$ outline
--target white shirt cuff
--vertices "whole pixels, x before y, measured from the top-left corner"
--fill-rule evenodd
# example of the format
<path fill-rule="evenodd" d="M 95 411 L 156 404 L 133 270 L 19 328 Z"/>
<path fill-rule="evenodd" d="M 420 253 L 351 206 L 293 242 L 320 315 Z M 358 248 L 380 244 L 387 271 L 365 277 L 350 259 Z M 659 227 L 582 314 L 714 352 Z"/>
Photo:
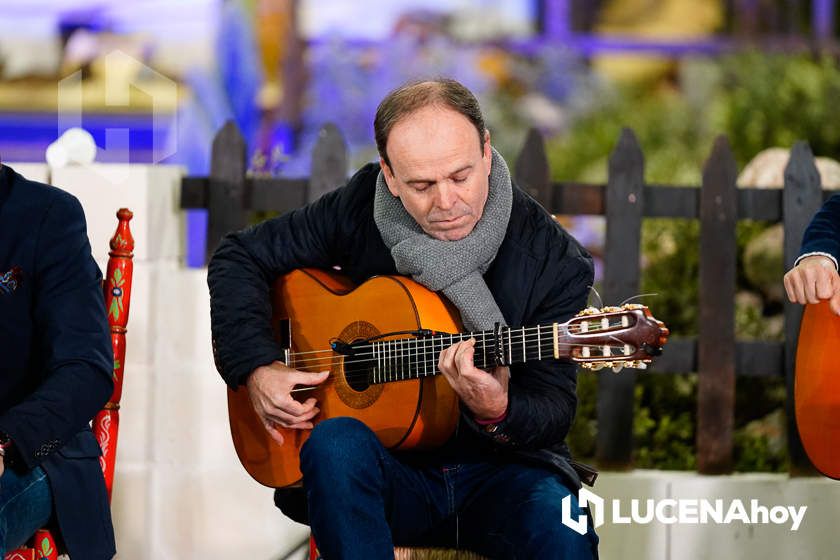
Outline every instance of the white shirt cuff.
<path fill-rule="evenodd" d="M 794 267 L 798 265 L 801 260 L 807 257 L 814 256 L 821 256 L 829 258 L 833 263 L 835 267 L 835 271 L 839 269 L 837 259 L 832 255 L 828 253 L 822 252 L 810 252 L 799 256 L 794 263 Z"/>

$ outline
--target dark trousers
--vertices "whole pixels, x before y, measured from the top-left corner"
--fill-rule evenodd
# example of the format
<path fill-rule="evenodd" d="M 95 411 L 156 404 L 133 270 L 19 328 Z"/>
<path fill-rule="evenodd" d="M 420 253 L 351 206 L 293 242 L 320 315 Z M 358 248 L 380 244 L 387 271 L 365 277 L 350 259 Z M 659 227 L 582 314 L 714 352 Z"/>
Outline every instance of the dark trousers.
<path fill-rule="evenodd" d="M 21 545 L 48 522 L 52 511 L 52 497 L 48 481 L 44 472 L 39 466 L 21 475 L 7 467 L 0 479 L 0 559 L 7 552 Z"/>
<path fill-rule="evenodd" d="M 559 476 L 545 469 L 515 464 L 476 462 L 451 464 L 417 465 L 401 461 L 384 448 L 370 429 L 354 418 L 335 418 L 318 423 L 301 451 L 301 463 L 312 531 L 325 560 L 354 559 L 393 559 L 395 544 L 468 549 L 491 558 L 589 559 L 597 556 L 597 537 L 590 523 L 587 535 L 581 535 L 561 523 L 562 499 L 570 497 L 572 519 L 582 514 L 575 496 L 562 482 Z"/>

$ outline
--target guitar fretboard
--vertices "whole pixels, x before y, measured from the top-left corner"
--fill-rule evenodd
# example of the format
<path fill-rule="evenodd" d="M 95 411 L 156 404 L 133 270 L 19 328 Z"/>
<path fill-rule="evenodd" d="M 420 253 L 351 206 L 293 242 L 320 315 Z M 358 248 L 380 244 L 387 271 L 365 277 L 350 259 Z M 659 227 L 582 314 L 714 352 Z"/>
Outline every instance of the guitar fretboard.
<path fill-rule="evenodd" d="M 378 341 L 355 347 L 355 356 L 363 356 L 373 365 L 370 383 L 382 383 L 420 378 L 437 375 L 439 356 L 442 351 L 456 343 L 474 337 L 476 341 L 473 360 L 476 367 L 487 370 L 500 365 L 506 365 L 554 357 L 554 344 L 553 325 L 510 329 L 503 326 L 498 333 L 492 330 L 471 333 L 441 334 L 425 337 Z"/>

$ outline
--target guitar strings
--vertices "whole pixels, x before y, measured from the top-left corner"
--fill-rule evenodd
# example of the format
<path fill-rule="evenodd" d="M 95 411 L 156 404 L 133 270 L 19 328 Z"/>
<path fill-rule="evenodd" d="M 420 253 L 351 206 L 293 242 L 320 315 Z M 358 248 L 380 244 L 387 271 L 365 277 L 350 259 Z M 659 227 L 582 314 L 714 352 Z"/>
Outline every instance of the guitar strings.
<path fill-rule="evenodd" d="M 387 359 L 382 361 L 392 368 L 388 374 L 383 373 L 383 380 L 392 381 L 415 379 L 430 377 L 439 373 L 437 356 L 431 360 L 425 358 L 421 361 L 409 363 L 404 359 Z M 289 366 L 302 371 L 308 371 L 312 373 L 323 371 L 319 368 L 326 366 L 331 370 L 333 365 L 333 358 L 342 358 L 341 354 L 330 357 L 328 361 L 322 360 L 322 364 L 312 364 L 313 359 L 307 364 L 292 362 Z M 348 382 L 359 381 L 370 382 L 370 376 L 368 372 L 348 372 L 344 370 L 344 377 Z M 360 363 L 372 363 L 371 359 L 355 360 L 345 360 L 340 364 L 345 368 L 349 365 Z M 627 357 L 624 355 L 615 355 L 611 356 L 603 356 L 604 361 L 614 361 Z M 483 360 L 479 360 L 475 367 L 486 368 L 493 364 L 483 364 Z M 532 351 L 530 357 L 526 352 L 525 359 L 537 358 L 537 352 Z M 340 372 L 330 372 L 328 379 L 336 376 L 340 376 Z M 624 348 L 623 344 L 619 346 L 607 346 L 611 348 Z M 421 372 L 421 368 L 427 372 L 431 369 L 431 373 Z M 307 370 L 303 367 L 315 368 Z M 412 356 L 420 356 L 419 353 Z"/>
<path fill-rule="evenodd" d="M 422 365 L 432 370 L 431 374 L 419 372 L 421 363 L 410 364 L 418 367 L 413 371 L 393 370 L 383 377 L 381 382 L 371 382 L 370 375 L 366 372 L 351 372 L 343 371 L 343 377 L 349 385 L 357 381 L 362 381 L 372 385 L 387 382 L 410 380 L 418 380 L 440 375 L 440 371 L 437 367 L 437 359 L 432 362 L 424 361 Z M 330 371 L 326 380 L 318 385 L 298 387 L 291 390 L 290 393 L 309 391 L 331 384 L 335 383 L 342 378 L 341 371 Z M 342 365 L 364 362 L 370 362 L 370 360 L 345 360 Z M 605 357 L 603 361 L 615 361 L 623 356 Z M 477 368 L 486 369 L 491 365 L 476 364 Z M 298 364 L 293 362 L 290 367 L 300 369 Z M 314 370 L 309 373 L 318 373 Z M 536 352 L 532 357 L 536 358 Z"/>
<path fill-rule="evenodd" d="M 461 337 L 461 341 L 473 337 L 477 340 L 487 340 L 483 333 L 491 331 L 461 333 L 448 333 L 450 338 Z M 404 338 L 385 340 L 381 342 L 396 342 L 400 343 L 417 342 L 432 340 L 436 341 L 444 338 L 446 334 L 436 336 L 432 339 L 414 338 Z M 536 341 L 543 338 L 542 331 L 538 331 L 538 327 L 527 327 L 523 330 L 527 333 L 525 343 L 533 342 L 534 338 L 529 335 L 537 335 Z M 511 344 L 523 344 L 522 328 L 515 328 L 508 331 L 511 339 Z M 292 357 L 310 354 L 331 354 L 335 351 L 331 349 L 322 349 L 310 351 L 292 353 Z M 553 333 L 550 327 L 545 327 L 545 334 L 548 339 L 546 344 L 553 345 L 552 337 Z M 575 331 L 569 330 L 569 332 L 576 333 L 598 334 L 601 330 L 579 330 Z M 619 323 L 614 325 L 610 324 L 607 328 L 601 327 L 602 330 L 606 330 L 614 326 L 623 326 Z M 579 344 L 579 346 L 600 346 L 596 344 Z M 371 343 L 358 347 L 361 348 L 372 347 Z M 573 343 L 559 343 L 562 345 L 573 346 Z M 363 353 L 355 353 L 356 356 L 367 355 Z M 544 328 L 540 325 L 539 329 Z"/>
<path fill-rule="evenodd" d="M 346 357 L 343 363 L 348 364 L 365 363 L 379 361 L 383 362 L 409 360 L 431 353 L 439 355 L 440 351 L 433 349 L 425 351 L 421 349 L 402 348 L 395 351 L 385 349 L 354 353 L 351 357 Z M 331 350 L 326 350 L 322 352 L 330 353 L 321 357 L 314 357 L 301 360 L 295 360 L 295 354 L 291 354 L 292 360 L 296 365 L 314 367 L 312 364 L 325 363 L 344 356 Z M 599 349 L 606 348 L 623 350 L 626 345 L 619 340 L 619 344 L 582 344 L 562 343 L 558 344 L 558 348 L 595 348 Z M 545 343 L 545 358 L 553 357 L 554 343 Z M 531 353 L 535 358 L 539 352 L 534 348 L 528 348 L 525 353 L 526 357 Z M 522 355 L 521 348 L 513 348 L 513 358 Z M 606 358 L 613 357 L 617 358 L 625 355 L 624 354 L 613 356 L 603 356 Z M 522 345 L 521 339 L 516 344 Z"/>
<path fill-rule="evenodd" d="M 385 361 L 399 358 L 408 359 L 427 354 L 429 339 L 402 338 L 382 341 L 377 343 L 362 345 L 345 363 L 356 363 L 377 359 Z M 505 346 L 509 348 L 509 352 L 514 355 L 518 355 L 522 345 L 538 342 L 541 351 L 546 346 L 547 356 L 553 353 L 554 346 L 553 341 L 550 337 L 544 341 L 542 335 L 535 332 L 523 336 L 520 328 L 519 332 L 513 333 L 509 341 Z M 318 358 L 314 356 L 296 360 L 297 364 L 306 365 L 325 361 L 341 355 L 330 349 L 291 353 L 292 360 L 304 355 L 321 354 Z M 611 338 L 617 341 L 619 345 L 602 344 L 558 343 L 558 347 L 566 349 L 576 347 L 587 348 L 622 348 L 626 345 L 612 334 Z M 456 337 L 461 337 L 459 341 L 468 339 L 467 333 L 452 334 L 452 345 L 456 341 Z M 438 341 L 444 342 L 442 337 L 433 341 L 432 352 L 438 353 L 435 347 Z M 539 351 L 532 347 L 524 349 L 538 355 Z M 487 343 L 486 339 L 479 337 L 475 339 L 480 343 Z M 373 345 L 380 344 L 379 349 Z M 412 349 L 411 343 L 416 344 Z"/>
<path fill-rule="evenodd" d="M 584 330 L 577 324 L 567 326 L 566 332 L 574 334 L 597 334 L 615 327 L 628 328 L 620 322 L 615 323 L 610 323 L 605 327 L 599 324 L 597 329 L 588 329 Z M 479 331 L 477 332 L 455 333 L 441 333 L 432 337 L 435 339 L 441 339 L 448 335 L 455 337 L 475 337 L 477 340 L 481 338 L 487 339 L 482 333 L 491 333 L 494 331 Z M 537 331 L 536 334 L 541 338 L 543 331 L 549 339 L 553 334 L 553 328 L 548 325 L 537 327 L 524 327 L 525 332 L 533 331 Z M 333 352 L 332 348 L 294 353 L 296 355 L 327 353 Z M 511 336 L 519 335 L 521 340 L 522 327 L 514 328 L 505 327 Z M 396 340 L 400 341 L 429 340 L 420 338 L 407 338 L 390 339 L 390 341 Z M 568 325 L 565 323 L 560 326 Z"/>
<path fill-rule="evenodd" d="M 430 349 L 426 346 L 416 345 L 413 349 L 410 345 L 400 342 L 414 339 L 398 339 L 393 346 L 388 345 L 386 340 L 378 349 L 371 346 L 367 351 L 368 345 L 361 347 L 364 351 L 356 352 L 350 356 L 346 356 L 344 363 L 349 364 L 376 361 L 386 362 L 401 359 L 411 359 L 431 353 L 439 355 L 440 351 L 434 346 Z M 290 356 L 295 363 L 305 365 L 327 361 L 344 356 L 332 350 L 321 350 L 322 356 L 297 359 L 299 353 L 292 353 Z M 558 343 L 558 348 L 568 349 L 570 348 L 623 349 L 627 344 L 615 338 L 618 344 L 598 344 Z M 530 353 L 537 357 L 544 348 L 546 357 L 553 355 L 554 345 L 550 340 L 545 343 L 540 343 L 540 348 L 529 347 L 524 350 L 526 356 Z M 508 353 L 513 357 L 520 355 L 522 350 L 521 346 L 539 339 L 533 338 L 524 340 L 520 339 L 509 344 Z M 476 354 L 487 354 L 481 351 Z"/>

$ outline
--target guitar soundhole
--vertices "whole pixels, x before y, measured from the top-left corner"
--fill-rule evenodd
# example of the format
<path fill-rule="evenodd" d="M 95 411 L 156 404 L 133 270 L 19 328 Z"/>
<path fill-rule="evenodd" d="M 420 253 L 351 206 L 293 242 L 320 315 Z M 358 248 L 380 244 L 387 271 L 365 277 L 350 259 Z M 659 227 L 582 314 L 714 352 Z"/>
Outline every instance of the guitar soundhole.
<path fill-rule="evenodd" d="M 360 360 L 359 358 L 339 356 L 334 359 L 333 370 L 334 375 L 340 371 L 342 375 L 336 375 L 335 390 L 342 402 L 351 408 L 362 409 L 374 404 L 384 390 L 384 384 L 370 384 L 372 363 Z M 370 322 L 362 321 L 355 321 L 345 327 L 338 337 L 344 341 L 353 341 L 366 340 L 380 333 Z"/>
<path fill-rule="evenodd" d="M 346 357 L 344 361 L 344 372 L 347 383 L 352 389 L 358 392 L 365 392 L 370 386 L 370 381 L 372 378 L 372 373 L 373 361 L 363 361 L 362 359 L 351 357 Z M 355 339 L 353 343 L 360 341 L 364 339 Z"/>

